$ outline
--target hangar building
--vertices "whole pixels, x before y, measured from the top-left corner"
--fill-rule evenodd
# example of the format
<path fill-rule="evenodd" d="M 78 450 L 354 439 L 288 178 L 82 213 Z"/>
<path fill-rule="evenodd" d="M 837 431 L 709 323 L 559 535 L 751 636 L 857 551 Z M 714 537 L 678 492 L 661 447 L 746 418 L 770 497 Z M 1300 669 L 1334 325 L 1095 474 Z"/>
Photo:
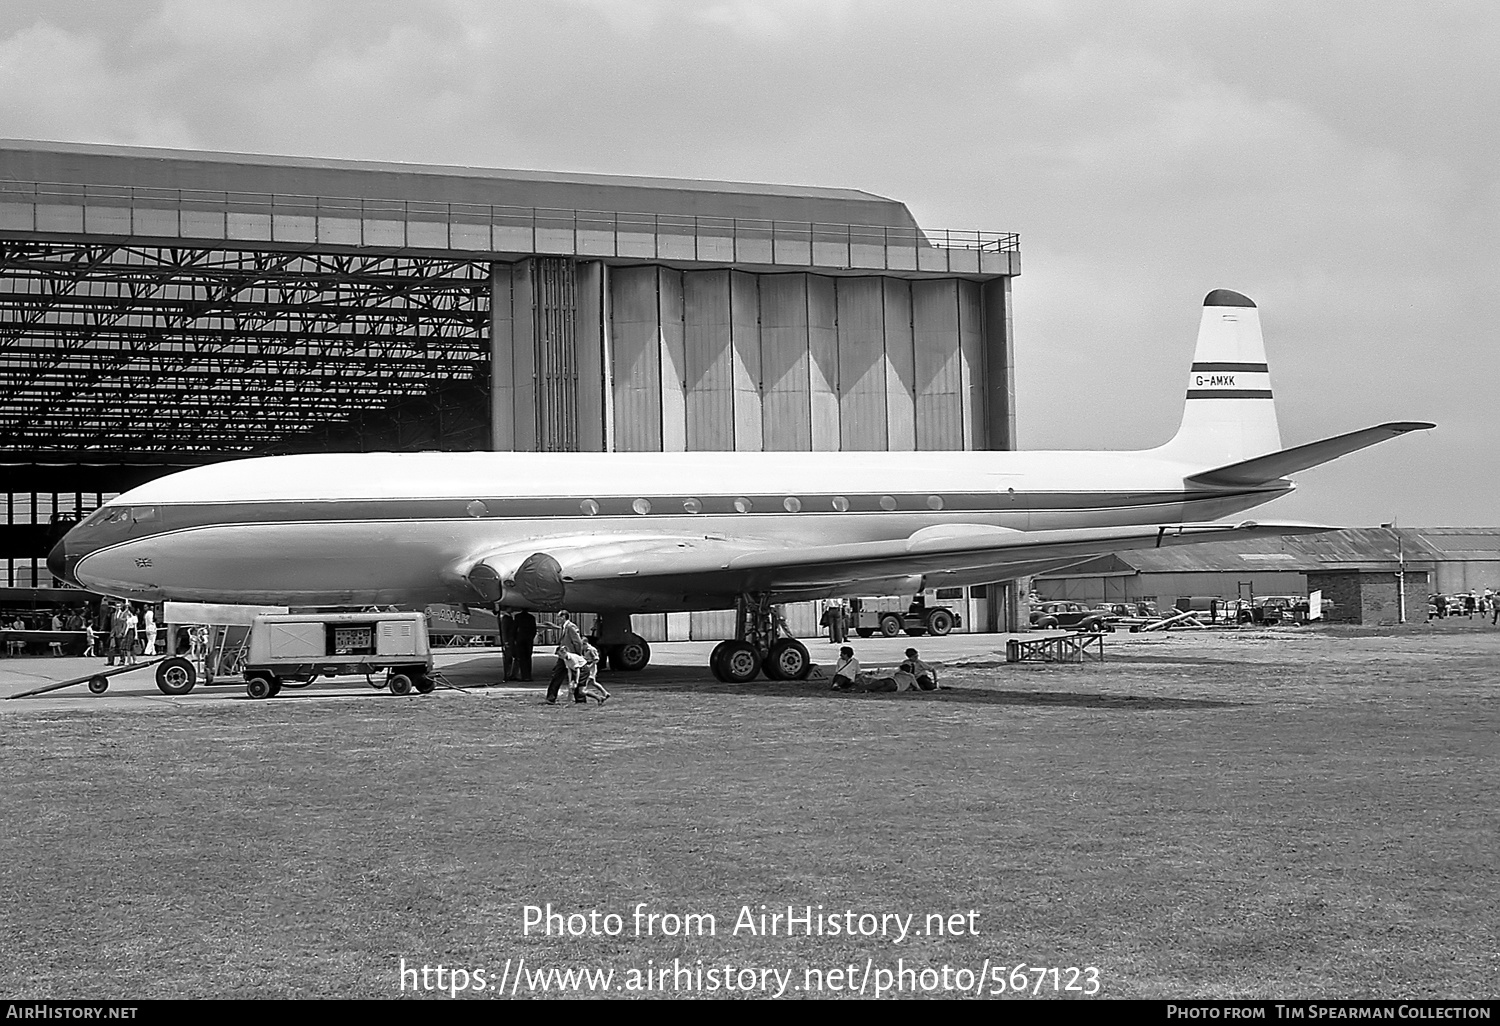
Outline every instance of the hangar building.
<path fill-rule="evenodd" d="M 1020 266 L 1015 234 L 922 229 L 901 202 L 849 189 L 484 169 L 0 140 L 0 468 L 4 475 L 0 570 L 8 587 L 46 587 L 49 538 L 110 496 L 159 474 L 204 462 L 258 454 L 338 450 L 477 449 L 571 451 L 1010 449 L 1015 445 L 1010 285 Z M 698 613 L 636 624 L 644 637 L 730 636 L 733 614 Z M 979 588 L 968 620 L 993 626 L 1005 613 Z M 791 620 L 805 632 L 816 613 L 803 608 Z"/>

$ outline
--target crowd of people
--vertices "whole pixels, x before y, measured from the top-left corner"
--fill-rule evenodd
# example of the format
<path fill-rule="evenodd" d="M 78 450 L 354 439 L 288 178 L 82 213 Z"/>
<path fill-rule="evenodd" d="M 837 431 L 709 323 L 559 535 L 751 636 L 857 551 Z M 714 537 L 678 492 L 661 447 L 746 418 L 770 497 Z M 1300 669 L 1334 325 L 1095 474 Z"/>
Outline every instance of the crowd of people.
<path fill-rule="evenodd" d="M 1473 591 L 1452 595 L 1434 594 L 1429 596 L 1428 611 L 1428 619 L 1464 616 L 1472 620 L 1477 613 L 1481 619 L 1489 617 L 1492 625 L 1500 625 L 1500 593 L 1486 587 L 1482 592 L 1477 593 Z"/>
<path fill-rule="evenodd" d="M 25 655 L 29 649 L 43 648 L 54 656 L 70 655 L 91 658 L 105 657 L 107 665 L 131 665 L 140 657 L 154 658 L 160 643 L 156 607 L 151 605 L 136 606 L 128 602 L 106 599 L 97 609 L 81 606 L 53 610 L 7 613 L 0 624 L 13 631 L 52 632 L 63 636 L 53 639 L 7 638 L 6 655 Z"/>

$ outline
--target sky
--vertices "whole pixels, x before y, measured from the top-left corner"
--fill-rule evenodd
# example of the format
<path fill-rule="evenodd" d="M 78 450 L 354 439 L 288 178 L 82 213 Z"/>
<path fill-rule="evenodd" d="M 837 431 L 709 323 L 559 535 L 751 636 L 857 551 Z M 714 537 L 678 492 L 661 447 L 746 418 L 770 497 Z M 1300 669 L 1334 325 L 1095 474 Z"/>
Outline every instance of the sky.
<path fill-rule="evenodd" d="M 1218 287 L 1244 292 L 1260 306 L 1284 444 L 1293 445 L 1387 420 L 1435 420 L 1438 430 L 1406 436 L 1297 476 L 1299 491 L 1255 512 L 1258 517 L 1353 525 L 1500 526 L 1500 354 L 1493 319 L 1500 290 L 1500 3 L 1475 2 L 853 2 L 849 0 L 403 0 L 399 3 L 9 0 L 0 5 L 0 137 L 513 168 L 852 187 L 902 200 L 924 227 L 1020 232 L 1023 271 L 1013 287 L 1019 447 L 1136 449 L 1161 443 L 1175 430 L 1204 294 Z"/>

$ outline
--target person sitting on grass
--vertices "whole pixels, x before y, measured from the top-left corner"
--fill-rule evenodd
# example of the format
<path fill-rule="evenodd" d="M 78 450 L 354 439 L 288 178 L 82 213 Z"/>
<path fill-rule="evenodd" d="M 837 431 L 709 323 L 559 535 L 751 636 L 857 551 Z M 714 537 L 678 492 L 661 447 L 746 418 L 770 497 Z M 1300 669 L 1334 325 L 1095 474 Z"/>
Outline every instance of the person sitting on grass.
<path fill-rule="evenodd" d="M 918 650 L 914 648 L 908 648 L 905 652 L 906 660 L 901 664 L 900 670 L 911 674 L 915 679 L 918 689 L 924 691 L 937 690 L 937 673 L 931 666 L 920 659 L 918 654 Z"/>
<path fill-rule="evenodd" d="M 860 665 L 855 656 L 853 648 L 849 646 L 843 646 L 840 650 L 840 657 L 834 668 L 832 690 L 849 691 L 855 690 L 860 677 Z"/>

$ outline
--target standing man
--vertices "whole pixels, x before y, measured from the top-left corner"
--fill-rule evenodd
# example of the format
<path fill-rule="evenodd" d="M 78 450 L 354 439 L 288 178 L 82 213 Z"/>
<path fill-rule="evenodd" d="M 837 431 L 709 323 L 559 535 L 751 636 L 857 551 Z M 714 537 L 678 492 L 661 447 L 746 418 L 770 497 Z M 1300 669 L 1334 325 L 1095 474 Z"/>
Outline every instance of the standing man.
<path fill-rule="evenodd" d="M 518 680 L 528 682 L 532 681 L 532 657 L 537 627 L 535 616 L 528 610 L 523 609 L 514 615 L 516 672 Z"/>
<path fill-rule="evenodd" d="M 503 681 L 511 681 L 517 679 L 518 675 L 516 623 L 514 616 L 508 612 L 502 612 L 498 618 L 499 639 L 502 650 L 503 664 Z"/>
<path fill-rule="evenodd" d="M 556 652 L 557 657 L 546 698 L 547 704 L 556 704 L 557 696 L 562 684 L 570 678 L 569 668 L 566 656 L 571 653 L 580 657 L 585 657 L 585 644 L 578 627 L 572 620 L 567 610 L 559 610 L 556 615 L 556 624 L 561 634 Z M 572 691 L 574 702 L 586 704 L 587 699 L 576 685 Z"/>
<path fill-rule="evenodd" d="M 109 637 L 106 645 L 107 665 L 114 665 L 116 656 L 120 658 L 121 664 L 125 664 L 124 653 L 124 647 L 126 632 L 126 612 L 123 604 L 112 604 L 109 610 L 108 625 Z"/>

